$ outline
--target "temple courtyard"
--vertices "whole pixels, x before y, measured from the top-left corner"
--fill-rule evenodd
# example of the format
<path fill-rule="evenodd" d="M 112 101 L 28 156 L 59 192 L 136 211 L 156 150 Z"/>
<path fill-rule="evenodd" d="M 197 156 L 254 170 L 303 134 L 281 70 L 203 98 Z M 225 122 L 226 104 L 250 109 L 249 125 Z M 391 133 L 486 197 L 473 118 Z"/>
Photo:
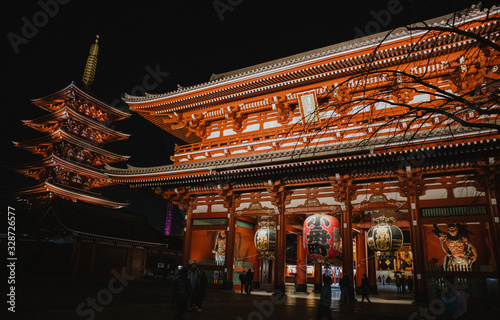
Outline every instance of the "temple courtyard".
<path fill-rule="evenodd" d="M 9 312 L 9 319 L 49 319 L 53 320 L 88 319 L 122 320 L 135 319 L 174 319 L 177 309 L 170 303 L 174 276 L 164 279 L 156 278 L 138 281 L 132 281 L 116 273 L 108 279 L 82 280 L 71 278 L 45 277 L 29 279 L 24 277 L 16 287 L 16 300 L 15 315 Z M 251 295 L 242 294 L 238 291 L 230 292 L 208 290 L 202 312 L 188 310 L 184 319 L 215 319 L 219 320 L 230 319 L 238 320 L 277 319 L 315 319 L 320 294 L 313 293 L 313 286 L 308 287 L 308 293 L 295 293 L 293 284 L 286 284 L 286 298 L 273 296 L 269 293 L 262 290 L 254 290 Z M 435 301 L 425 304 L 415 305 L 411 294 L 398 294 L 394 285 L 379 286 L 379 293 L 371 295 L 371 304 L 359 302 L 362 296 L 357 296 L 357 302 L 346 305 L 339 304 L 340 288 L 332 286 L 332 312 L 334 319 L 447 319 L 446 314 L 440 310 L 439 304 Z M 500 310 L 471 305 L 467 319 L 496 319 Z"/>

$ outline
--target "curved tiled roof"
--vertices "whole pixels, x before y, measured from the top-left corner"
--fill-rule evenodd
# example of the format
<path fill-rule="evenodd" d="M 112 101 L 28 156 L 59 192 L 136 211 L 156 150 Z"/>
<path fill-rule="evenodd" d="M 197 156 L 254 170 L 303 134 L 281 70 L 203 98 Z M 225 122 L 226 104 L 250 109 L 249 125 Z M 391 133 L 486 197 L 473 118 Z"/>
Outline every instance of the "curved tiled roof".
<path fill-rule="evenodd" d="M 264 75 L 268 72 L 279 72 L 281 68 L 295 66 L 322 58 L 337 54 L 380 44 L 383 41 L 387 42 L 406 37 L 413 36 L 419 32 L 410 32 L 407 27 L 401 27 L 391 31 L 379 33 L 306 52 L 252 66 L 212 76 L 208 82 L 186 87 L 179 87 L 176 91 L 160 94 L 150 94 L 146 93 L 145 96 L 133 96 L 125 93 L 123 100 L 129 103 L 148 102 L 185 93 L 235 80 L 241 80 L 247 77 L 258 75 Z M 450 14 L 425 21 L 425 25 L 430 26 L 446 26 L 451 18 L 460 19 L 464 22 L 486 15 L 486 11 L 482 11 L 474 6 L 471 8 L 458 13 L 460 15 Z M 499 12 L 500 7 L 493 6 L 489 11 L 490 14 Z M 422 22 L 411 26 L 423 26 Z"/>

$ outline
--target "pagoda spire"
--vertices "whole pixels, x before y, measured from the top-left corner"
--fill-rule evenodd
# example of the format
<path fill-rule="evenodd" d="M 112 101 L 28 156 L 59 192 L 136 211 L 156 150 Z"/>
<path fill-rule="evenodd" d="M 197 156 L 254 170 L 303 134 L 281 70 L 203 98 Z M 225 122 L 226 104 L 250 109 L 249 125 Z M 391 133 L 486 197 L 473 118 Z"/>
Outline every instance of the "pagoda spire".
<path fill-rule="evenodd" d="M 92 44 L 90 48 L 89 54 L 82 79 L 83 85 L 85 90 L 88 91 L 93 83 L 94 81 L 96 71 L 98 54 L 99 47 L 98 44 L 99 35 L 96 35 L 95 43 Z"/>

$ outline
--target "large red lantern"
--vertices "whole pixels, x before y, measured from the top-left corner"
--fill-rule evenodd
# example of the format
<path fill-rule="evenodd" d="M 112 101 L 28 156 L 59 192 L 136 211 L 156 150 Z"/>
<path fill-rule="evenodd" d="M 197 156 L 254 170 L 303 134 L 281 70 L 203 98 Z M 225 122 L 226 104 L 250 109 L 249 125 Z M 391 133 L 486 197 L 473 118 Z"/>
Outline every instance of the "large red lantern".
<path fill-rule="evenodd" d="M 327 215 L 311 215 L 304 221 L 303 230 L 303 238 L 304 248 L 308 256 L 320 262 L 324 262 L 337 256 L 340 250 L 340 222 L 334 217 Z"/>

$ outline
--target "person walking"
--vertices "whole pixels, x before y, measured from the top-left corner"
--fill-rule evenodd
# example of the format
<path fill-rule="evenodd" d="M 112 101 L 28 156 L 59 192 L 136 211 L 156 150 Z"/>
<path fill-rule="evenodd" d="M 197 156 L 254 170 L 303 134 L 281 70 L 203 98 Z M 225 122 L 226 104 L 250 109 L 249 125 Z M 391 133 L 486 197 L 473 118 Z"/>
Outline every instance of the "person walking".
<path fill-rule="evenodd" d="M 413 293 L 413 277 L 411 276 L 409 276 L 407 280 L 408 285 L 408 289 L 409 293 Z"/>
<path fill-rule="evenodd" d="M 322 320 L 324 316 L 325 317 L 330 320 L 333 320 L 330 308 L 331 302 L 331 288 L 332 280 L 329 276 L 325 276 L 324 278 L 324 282 L 321 291 L 320 300 L 318 306 L 318 310 L 316 320 Z"/>
<path fill-rule="evenodd" d="M 187 278 L 189 279 L 193 293 L 195 289 L 196 291 L 196 286 L 198 278 L 197 266 L 196 263 L 192 263 L 191 267 L 187 274 Z M 194 295 L 191 295 L 191 299 L 188 305 L 188 308 L 191 309 L 195 307 Z"/>
<path fill-rule="evenodd" d="M 400 278 L 401 288 L 402 293 L 406 293 L 406 280 L 405 275 L 402 275 L 401 280 Z"/>
<path fill-rule="evenodd" d="M 382 285 L 385 285 L 385 275 L 382 275 Z"/>
<path fill-rule="evenodd" d="M 395 282 L 397 289 L 397 293 L 401 293 L 401 280 L 398 274 L 396 274 L 395 277 Z"/>
<path fill-rule="evenodd" d="M 175 280 L 173 288 L 172 301 L 172 305 L 176 304 L 177 306 L 178 312 L 174 319 L 175 320 L 182 320 L 186 311 L 189 298 L 192 296 L 192 290 L 191 283 L 187 277 L 188 271 L 185 267 L 181 269 L 179 277 Z"/>
<path fill-rule="evenodd" d="M 246 278 L 245 280 L 246 273 L 244 269 L 239 275 L 239 279 L 241 283 L 241 293 L 246 292 Z"/>
<path fill-rule="evenodd" d="M 369 281 L 366 274 L 363 274 L 362 280 L 361 283 L 362 299 L 360 303 L 363 303 L 365 298 L 367 299 L 368 303 L 372 303 L 371 302 L 368 296 L 369 294 Z"/>
<path fill-rule="evenodd" d="M 345 304 L 349 303 L 349 291 L 348 293 L 350 279 L 347 275 L 343 275 L 343 276 L 339 282 L 339 284 L 341 291 L 341 295 L 340 302 L 341 304 Z"/>
<path fill-rule="evenodd" d="M 205 272 L 202 268 L 198 268 L 197 271 L 198 274 L 196 286 L 194 290 L 195 311 L 200 312 L 202 311 L 203 301 L 206 295 L 206 288 L 208 284 L 208 280 L 206 276 Z"/>
<path fill-rule="evenodd" d="M 254 273 L 253 273 L 251 268 L 249 268 L 246 273 L 245 277 L 246 291 L 247 294 L 251 294 L 251 292 L 253 285 L 253 281 Z"/>

